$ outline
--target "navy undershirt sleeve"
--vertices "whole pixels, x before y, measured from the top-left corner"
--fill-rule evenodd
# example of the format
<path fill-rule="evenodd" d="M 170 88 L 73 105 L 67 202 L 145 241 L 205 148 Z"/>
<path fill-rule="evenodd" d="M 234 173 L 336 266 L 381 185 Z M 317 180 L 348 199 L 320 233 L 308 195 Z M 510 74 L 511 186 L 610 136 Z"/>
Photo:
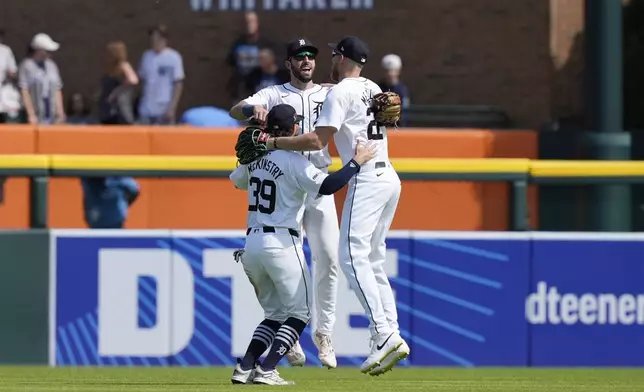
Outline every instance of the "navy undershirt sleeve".
<path fill-rule="evenodd" d="M 340 190 L 343 186 L 347 184 L 353 176 L 359 172 L 360 166 L 352 159 L 338 171 L 329 175 L 325 178 L 320 186 L 319 190 L 319 194 L 326 195 L 330 195 Z"/>

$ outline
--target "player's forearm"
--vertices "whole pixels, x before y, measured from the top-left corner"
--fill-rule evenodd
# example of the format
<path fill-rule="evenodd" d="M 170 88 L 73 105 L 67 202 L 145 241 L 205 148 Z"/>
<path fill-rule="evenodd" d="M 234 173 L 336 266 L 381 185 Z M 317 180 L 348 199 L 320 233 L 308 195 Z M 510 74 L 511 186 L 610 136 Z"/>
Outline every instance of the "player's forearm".
<path fill-rule="evenodd" d="M 268 142 L 268 147 L 271 149 L 279 149 L 295 151 L 317 151 L 323 149 L 326 145 L 316 132 L 312 132 L 300 136 L 288 137 L 270 138 Z"/>
<path fill-rule="evenodd" d="M 330 195 L 338 191 L 348 183 L 354 175 L 358 173 L 360 169 L 360 165 L 352 159 L 338 171 L 327 176 L 322 183 L 319 190 L 319 194 L 326 195 Z"/>
<path fill-rule="evenodd" d="M 254 112 L 253 106 L 245 103 L 245 101 L 240 101 L 237 105 L 233 106 L 229 112 L 229 115 L 233 118 L 240 121 L 244 121 L 253 116 Z"/>

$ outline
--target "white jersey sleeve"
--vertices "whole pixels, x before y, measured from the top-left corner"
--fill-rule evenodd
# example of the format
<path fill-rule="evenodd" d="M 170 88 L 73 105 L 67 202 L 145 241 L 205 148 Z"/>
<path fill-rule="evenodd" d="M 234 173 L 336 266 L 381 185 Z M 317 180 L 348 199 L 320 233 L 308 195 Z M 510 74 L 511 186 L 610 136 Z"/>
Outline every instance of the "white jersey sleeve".
<path fill-rule="evenodd" d="M 319 193 L 319 189 L 322 183 L 327 176 L 324 172 L 317 168 L 309 161 L 301 155 L 294 153 L 292 157 L 289 161 L 289 169 L 291 173 L 291 177 L 294 181 L 297 188 L 306 193 L 316 195 Z"/>
<path fill-rule="evenodd" d="M 328 93 L 322 106 L 321 113 L 316 123 L 316 127 L 332 127 L 339 130 L 346 117 L 347 112 L 345 102 L 345 95 L 341 92 L 343 91 L 333 87 Z"/>
<path fill-rule="evenodd" d="M 279 100 L 280 95 L 278 90 L 273 86 L 262 89 L 244 100 L 244 102 L 249 105 L 258 106 L 262 106 L 268 110 L 276 105 L 276 101 Z"/>
<path fill-rule="evenodd" d="M 237 189 L 246 190 L 248 189 L 248 185 L 249 177 L 247 165 L 240 165 L 230 174 L 229 178 Z"/>

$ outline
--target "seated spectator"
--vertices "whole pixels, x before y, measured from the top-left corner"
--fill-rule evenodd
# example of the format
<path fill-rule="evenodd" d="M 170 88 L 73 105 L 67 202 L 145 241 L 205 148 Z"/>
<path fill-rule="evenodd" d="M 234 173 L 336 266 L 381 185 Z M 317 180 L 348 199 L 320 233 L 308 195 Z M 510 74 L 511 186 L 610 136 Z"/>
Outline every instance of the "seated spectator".
<path fill-rule="evenodd" d="M 267 87 L 287 83 L 290 81 L 290 75 L 287 70 L 278 66 L 274 52 L 268 48 L 264 48 L 260 50 L 259 57 L 259 66 L 252 70 L 246 79 L 246 86 L 249 96 Z"/>
<path fill-rule="evenodd" d="M 91 110 L 89 105 L 86 99 L 83 95 L 79 93 L 75 93 L 70 96 L 68 101 L 67 108 L 67 124 L 94 124 L 96 123 L 95 119 L 91 116 Z"/>
<path fill-rule="evenodd" d="M 408 88 L 401 80 L 402 59 L 398 55 L 394 54 L 385 55 L 382 60 L 381 65 L 385 73 L 384 77 L 379 84 L 382 91 L 390 91 L 398 94 L 401 98 L 403 110 L 403 115 L 401 123 L 404 127 L 405 121 L 404 110 L 410 107 L 410 97 Z"/>
<path fill-rule="evenodd" d="M 101 87 L 99 101 L 99 117 L 101 124 L 133 124 L 135 121 L 134 108 L 134 86 L 139 85 L 139 78 L 131 65 L 128 61 L 127 49 L 124 43 L 120 41 L 108 43 L 106 50 L 106 62 L 105 73 L 101 79 L 100 83 Z"/>
<path fill-rule="evenodd" d="M 249 91 L 243 91 L 248 84 L 246 79 L 250 73 L 259 65 L 259 58 L 260 48 L 268 48 L 273 47 L 273 43 L 265 39 L 260 35 L 258 15 L 254 12 L 248 12 L 244 14 L 245 27 L 245 31 L 233 44 L 227 57 L 227 63 L 232 69 L 232 74 L 228 84 L 228 88 L 231 100 L 235 104 L 248 95 Z"/>
<path fill-rule="evenodd" d="M 63 102 L 62 87 L 62 80 L 57 66 L 51 58 L 51 54 L 59 49 L 60 45 L 47 34 L 39 33 L 32 38 L 28 52 L 27 57 L 19 66 L 19 83 L 29 123 L 34 124 L 43 124 L 64 123 L 66 119 Z"/>
<path fill-rule="evenodd" d="M 85 221 L 89 228 L 94 229 L 119 229 L 123 228 L 128 215 L 129 207 L 133 204 L 140 194 L 140 189 L 138 184 L 132 177 L 97 177 L 95 178 L 82 178 L 81 181 L 83 192 L 84 214 Z"/>
<path fill-rule="evenodd" d="M 176 110 L 182 94 L 185 75 L 184 72 L 182 56 L 168 45 L 168 28 L 164 25 L 160 25 L 150 30 L 150 49 L 143 54 L 138 73 L 142 81 L 142 92 L 139 109 L 139 121 L 143 124 L 168 125 L 176 123 Z"/>
<path fill-rule="evenodd" d="M 181 123 L 197 127 L 240 127 L 242 123 L 230 117 L 229 112 L 223 109 L 212 107 L 197 107 L 188 110 L 184 113 L 181 119 Z"/>
<path fill-rule="evenodd" d="M 15 57 L 11 48 L 4 44 L 4 31 L 0 31 L 0 123 L 11 122 L 19 122 L 19 116 L 21 107 L 20 100 L 20 95 L 15 85 L 17 78 L 17 67 Z"/>

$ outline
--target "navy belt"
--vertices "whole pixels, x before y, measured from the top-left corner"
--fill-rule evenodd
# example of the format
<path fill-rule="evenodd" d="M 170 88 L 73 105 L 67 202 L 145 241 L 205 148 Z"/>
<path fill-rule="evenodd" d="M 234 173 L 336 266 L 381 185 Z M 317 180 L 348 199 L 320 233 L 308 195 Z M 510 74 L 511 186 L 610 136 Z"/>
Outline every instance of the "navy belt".
<path fill-rule="evenodd" d="M 276 232 L 276 228 L 271 226 L 263 226 L 262 228 L 258 228 L 256 229 L 260 229 L 265 233 L 274 233 Z M 287 229 L 289 233 L 289 234 L 295 237 L 299 238 L 299 234 L 296 230 L 292 229 Z M 254 228 L 248 228 L 246 234 L 247 235 L 249 235 L 253 229 Z"/>

